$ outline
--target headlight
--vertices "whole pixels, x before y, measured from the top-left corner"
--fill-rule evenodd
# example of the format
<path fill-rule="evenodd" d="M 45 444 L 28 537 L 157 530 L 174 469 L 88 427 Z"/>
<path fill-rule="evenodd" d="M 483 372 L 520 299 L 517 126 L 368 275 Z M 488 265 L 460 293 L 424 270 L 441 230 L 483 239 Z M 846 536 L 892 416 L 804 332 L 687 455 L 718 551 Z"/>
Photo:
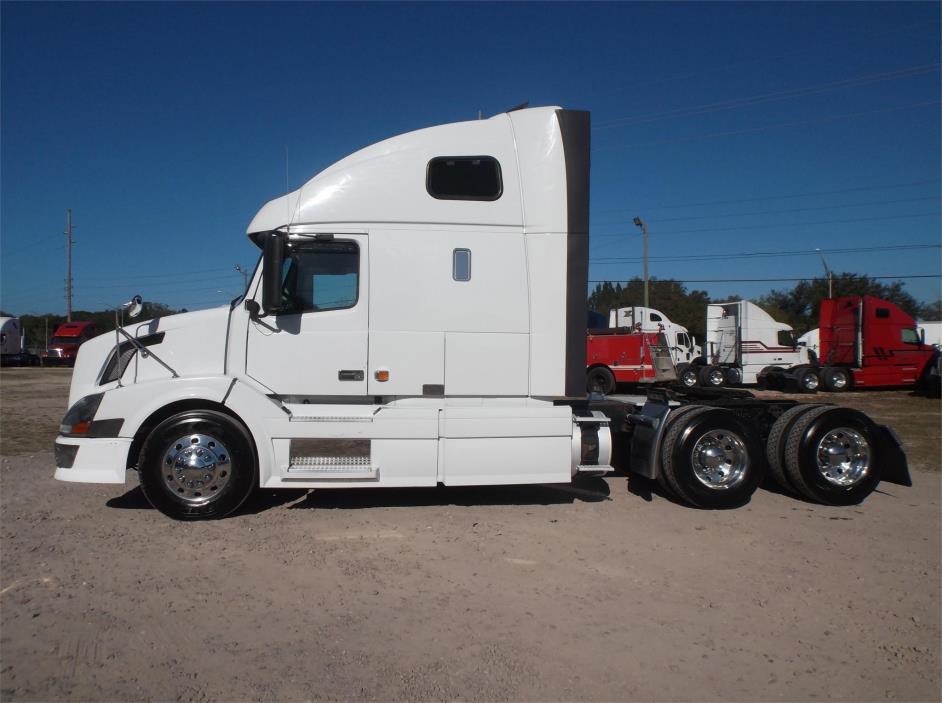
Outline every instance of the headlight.
<path fill-rule="evenodd" d="M 83 397 L 70 408 L 61 422 L 59 430 L 61 434 L 68 436 L 86 436 L 103 397 L 104 392 Z"/>

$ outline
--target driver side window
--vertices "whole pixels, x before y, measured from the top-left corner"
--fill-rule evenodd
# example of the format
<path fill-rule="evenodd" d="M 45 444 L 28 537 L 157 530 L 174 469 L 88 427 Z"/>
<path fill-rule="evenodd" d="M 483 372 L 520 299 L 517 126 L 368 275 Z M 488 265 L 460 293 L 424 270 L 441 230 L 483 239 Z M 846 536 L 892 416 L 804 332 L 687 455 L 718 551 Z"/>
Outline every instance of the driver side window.
<path fill-rule="evenodd" d="M 354 307 L 358 299 L 359 259 L 359 248 L 356 243 L 348 241 L 315 241 L 292 245 L 285 258 L 282 283 L 282 293 L 290 313 L 336 310 Z"/>

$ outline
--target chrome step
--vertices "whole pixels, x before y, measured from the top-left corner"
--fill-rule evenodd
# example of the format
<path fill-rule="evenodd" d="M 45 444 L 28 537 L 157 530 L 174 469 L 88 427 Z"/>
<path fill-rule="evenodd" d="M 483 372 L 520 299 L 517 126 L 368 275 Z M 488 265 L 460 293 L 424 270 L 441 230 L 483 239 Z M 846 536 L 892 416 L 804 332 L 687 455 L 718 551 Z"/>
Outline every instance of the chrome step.
<path fill-rule="evenodd" d="M 577 468 L 577 474 L 581 476 L 596 477 L 600 477 L 611 471 L 615 471 L 613 467 L 609 465 L 579 465 Z"/>
<path fill-rule="evenodd" d="M 339 457 L 311 456 L 307 457 L 297 456 L 292 458 L 286 472 L 293 477 L 315 477 L 333 479 L 369 479 L 377 477 L 379 467 L 371 462 L 370 457 Z"/>

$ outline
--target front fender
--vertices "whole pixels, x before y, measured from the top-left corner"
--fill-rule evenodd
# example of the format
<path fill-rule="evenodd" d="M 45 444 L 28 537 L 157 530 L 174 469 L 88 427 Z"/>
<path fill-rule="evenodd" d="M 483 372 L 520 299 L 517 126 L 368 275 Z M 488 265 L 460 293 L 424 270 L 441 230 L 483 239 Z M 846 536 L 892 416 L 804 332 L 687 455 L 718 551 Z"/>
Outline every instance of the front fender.
<path fill-rule="evenodd" d="M 113 419 L 120 418 L 124 420 L 119 436 L 133 439 L 141 427 L 150 416 L 165 406 L 184 400 L 206 400 L 221 404 L 235 379 L 220 376 L 203 378 L 171 378 L 113 388 L 105 393 L 96 415 L 96 419 Z"/>

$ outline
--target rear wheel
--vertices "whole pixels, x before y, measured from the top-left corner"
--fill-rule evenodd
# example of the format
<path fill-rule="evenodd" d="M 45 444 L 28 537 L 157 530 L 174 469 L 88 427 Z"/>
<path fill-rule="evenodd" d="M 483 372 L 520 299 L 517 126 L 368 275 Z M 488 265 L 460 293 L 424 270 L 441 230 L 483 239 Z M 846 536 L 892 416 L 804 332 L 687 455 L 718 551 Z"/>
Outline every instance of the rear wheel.
<path fill-rule="evenodd" d="M 699 372 L 699 381 L 703 386 L 710 387 L 721 387 L 725 381 L 725 374 L 723 368 L 716 366 L 703 366 Z"/>
<path fill-rule="evenodd" d="M 872 424 L 865 415 L 853 409 L 828 406 L 821 406 L 799 417 L 788 432 L 784 450 L 785 467 L 788 478 L 797 491 L 813 501 L 834 505 L 849 505 L 859 503 L 873 491 L 880 479 L 877 463 L 877 445 L 873 435 Z"/>
<path fill-rule="evenodd" d="M 616 383 L 615 378 L 611 370 L 606 367 L 594 367 L 587 372 L 587 391 L 591 393 L 599 393 L 603 395 L 608 395 L 614 391 Z"/>
<path fill-rule="evenodd" d="M 748 501 L 762 479 L 764 468 L 764 457 L 758 437 L 751 426 L 726 409 L 704 407 L 685 413 L 666 432 L 661 454 L 661 468 L 668 483 L 680 499 L 694 506 L 711 509 L 737 507 Z"/>
<path fill-rule="evenodd" d="M 848 370 L 840 367 L 825 367 L 820 372 L 820 377 L 822 384 L 826 390 L 833 392 L 840 392 L 847 391 L 851 385 L 851 375 Z"/>
<path fill-rule="evenodd" d="M 784 455 L 785 445 L 789 431 L 800 416 L 814 409 L 822 406 L 815 404 L 800 404 L 785 411 L 772 425 L 766 445 L 766 454 L 769 473 L 777 484 L 782 488 L 792 492 L 796 490 L 788 478 L 785 467 L 785 459 Z"/>
<path fill-rule="evenodd" d="M 730 386 L 737 386 L 742 383 L 743 377 L 742 370 L 737 367 L 730 367 L 726 369 L 725 378 L 726 384 Z"/>
<path fill-rule="evenodd" d="M 140 466 L 140 485 L 149 502 L 164 514 L 179 520 L 188 520 L 221 518 L 235 510 L 245 501 L 257 483 L 257 464 L 253 445 L 246 429 L 230 417 L 216 411 L 200 410 L 175 414 L 156 427 L 148 437 L 142 450 Z"/>
<path fill-rule="evenodd" d="M 666 420 L 666 426 L 665 430 L 669 431 L 676 423 L 681 421 L 683 417 L 693 411 L 705 409 L 702 405 L 688 405 L 680 407 L 675 410 L 671 411 Z M 664 471 L 659 465 L 656 478 L 659 484 L 664 491 L 671 496 L 680 499 L 678 489 L 672 486 Z"/>

